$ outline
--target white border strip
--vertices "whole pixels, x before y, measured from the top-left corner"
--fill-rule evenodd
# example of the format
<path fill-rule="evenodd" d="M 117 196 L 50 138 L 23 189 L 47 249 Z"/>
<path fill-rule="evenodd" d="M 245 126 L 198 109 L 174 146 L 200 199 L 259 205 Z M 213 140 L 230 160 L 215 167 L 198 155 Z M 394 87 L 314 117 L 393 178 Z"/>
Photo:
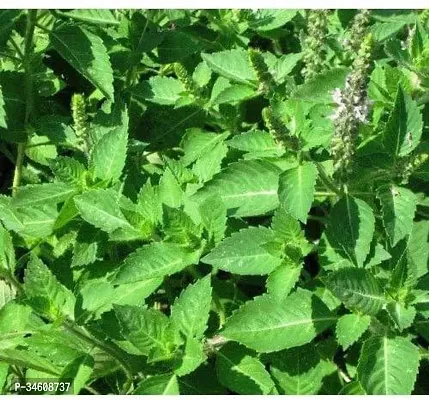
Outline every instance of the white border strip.
<path fill-rule="evenodd" d="M 312 396 L 306 395 L 299 396 L 293 395 L 278 395 L 274 396 L 252 395 L 253 396 L 245 395 L 215 395 L 211 396 L 205 395 L 192 396 L 188 395 L 181 395 L 179 400 L 210 400 L 222 398 L 232 400 L 265 400 L 272 397 L 273 399 L 283 398 L 289 400 L 307 400 L 311 399 L 324 400 L 332 400 L 334 396 L 330 395 L 316 395 Z M 117 395 L 113 398 L 124 400 L 130 399 L 147 400 L 178 400 L 180 396 L 174 396 L 170 395 L 164 396 L 147 395 L 143 396 L 133 395 Z M 384 400 L 388 399 L 403 400 L 427 400 L 429 396 L 423 395 L 417 395 L 409 396 L 401 395 L 395 396 L 391 395 L 373 395 L 369 397 L 372 400 Z M 98 397 L 102 399 L 102 396 L 86 395 L 75 395 L 77 396 L 65 395 L 60 398 L 73 398 L 85 400 L 93 400 Z M 336 397 L 341 400 L 349 400 L 364 399 L 368 400 L 368 396 L 360 395 L 344 395 Z M 34 400 L 34 395 L 20 395 L 19 398 L 25 400 Z M 3 396 L 2 397 L 16 400 L 16 395 Z M 44 397 L 47 399 L 52 399 L 52 396 L 46 395 L 38 396 L 38 398 Z"/>
<path fill-rule="evenodd" d="M 285 8 L 316 9 L 325 8 L 332 9 L 345 8 L 354 9 L 359 8 L 382 9 L 401 9 L 405 8 L 416 9 L 423 9 L 428 8 L 428 4 L 427 0 L 409 0 L 405 2 L 404 0 L 325 0 L 321 1 L 315 0 L 267 0 L 263 1 L 259 0 L 236 0 L 233 2 L 230 0 L 211 0 L 207 1 L 197 0 L 148 0 L 144 1 L 138 0 L 70 0 L 67 2 L 56 0 L 2 0 L 0 3 L 0 8 L 36 8 L 40 9 L 57 8 L 123 8 L 140 9 L 145 8 L 160 9 L 164 8 L 177 9 L 201 9 L 233 8 L 237 9 L 244 8 L 274 8 L 278 9 Z"/>

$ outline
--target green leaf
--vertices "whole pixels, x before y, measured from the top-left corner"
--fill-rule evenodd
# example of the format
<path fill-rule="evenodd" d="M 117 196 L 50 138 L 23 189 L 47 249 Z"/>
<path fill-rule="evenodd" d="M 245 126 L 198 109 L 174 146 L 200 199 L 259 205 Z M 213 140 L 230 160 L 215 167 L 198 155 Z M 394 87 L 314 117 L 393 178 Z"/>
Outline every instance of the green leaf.
<path fill-rule="evenodd" d="M 181 246 L 173 243 L 155 242 L 138 249 L 126 258 L 120 268 L 116 276 L 114 283 L 119 284 L 131 283 L 154 278 L 159 278 L 176 273 L 192 263 L 193 253 L 191 253 Z"/>
<path fill-rule="evenodd" d="M 211 303 L 211 295 L 212 289 L 210 283 L 210 274 L 206 278 L 200 279 L 195 283 L 188 286 L 175 301 L 171 309 L 171 313 L 170 317 L 171 323 L 176 329 L 181 331 L 187 337 L 191 337 L 201 338 L 206 330 Z"/>
<path fill-rule="evenodd" d="M 4 106 L 5 105 L 3 97 L 3 94 L 1 86 L 0 87 L 0 128 L 4 128 L 7 129 L 7 125 L 6 118 L 7 118 L 6 113 Z"/>
<path fill-rule="evenodd" d="M 377 196 L 380 201 L 381 205 L 383 219 L 383 223 L 390 241 L 391 246 L 395 246 L 399 241 L 411 233 L 413 226 L 413 221 L 416 210 L 417 200 L 413 192 L 408 189 L 394 185 L 384 185 L 377 190 Z"/>
<path fill-rule="evenodd" d="M 71 394 L 78 395 L 85 386 L 90 379 L 93 372 L 95 363 L 93 358 L 90 354 L 86 354 L 77 358 L 67 365 L 64 369 L 59 379 L 59 382 L 71 382 L 72 387 L 73 391 Z"/>
<path fill-rule="evenodd" d="M 369 253 L 374 230 L 375 221 L 372 209 L 367 203 L 362 200 L 346 195 L 339 200 L 334 206 L 331 211 L 329 219 L 329 223 L 326 230 L 326 236 L 330 244 L 340 256 L 346 259 L 358 267 L 362 267 L 366 258 Z"/>
<path fill-rule="evenodd" d="M 157 49 L 160 62 L 164 64 L 167 64 L 184 60 L 187 57 L 193 54 L 201 52 L 202 46 L 199 40 L 193 35 L 188 34 L 179 30 L 174 31 L 169 31 L 165 32 L 164 38 Z"/>
<path fill-rule="evenodd" d="M 419 365 L 419 349 L 406 338 L 398 337 L 389 338 L 389 337 L 374 336 L 365 341 L 361 351 L 357 372 L 359 381 L 368 395 L 410 395 L 413 389 Z"/>
<path fill-rule="evenodd" d="M 271 352 L 303 345 L 313 340 L 316 335 L 329 327 L 336 319 L 331 314 L 325 304 L 309 291 L 300 289 L 281 302 L 269 295 L 258 297 L 246 303 L 227 320 L 222 335 L 229 339 L 237 341 L 259 352 Z"/>
<path fill-rule="evenodd" d="M 120 325 L 122 335 L 128 340 L 144 355 L 149 355 L 153 349 L 158 349 L 168 354 L 168 334 L 167 330 L 169 321 L 167 317 L 159 311 L 135 306 L 123 306 L 115 305 L 114 309 Z"/>
<path fill-rule="evenodd" d="M 122 125 L 115 128 L 105 134 L 95 145 L 91 153 L 91 157 L 90 164 L 93 168 L 96 177 L 103 180 L 116 182 L 121 176 L 125 163 L 127 152 L 128 128 L 128 114 L 126 108 L 123 112 Z"/>
<path fill-rule="evenodd" d="M 21 187 L 17 190 L 16 195 L 12 198 L 11 205 L 20 208 L 25 208 L 48 203 L 55 204 L 63 202 L 78 192 L 75 187 L 66 184 L 58 182 L 56 183 L 47 183 L 35 185 L 28 185 Z"/>
<path fill-rule="evenodd" d="M 303 53 L 292 53 L 283 55 L 278 59 L 273 68 L 272 72 L 275 79 L 278 83 L 282 83 L 292 71 L 300 60 L 302 59 Z"/>
<path fill-rule="evenodd" d="M 198 178 L 201 183 L 206 182 L 213 178 L 213 176 L 221 171 L 221 165 L 223 160 L 227 154 L 228 150 L 227 145 L 223 142 L 219 142 L 214 146 L 210 152 L 206 153 L 197 160 L 192 167 L 192 171 Z"/>
<path fill-rule="evenodd" d="M 284 151 L 276 142 L 271 134 L 267 132 L 258 130 L 253 130 L 240 134 L 234 135 L 231 139 L 226 142 L 228 146 L 246 152 L 245 158 L 255 158 L 274 157 L 281 156 Z"/>
<path fill-rule="evenodd" d="M 408 252 L 410 257 L 412 261 L 416 267 L 418 277 L 422 276 L 429 272 L 428 268 L 429 252 L 429 221 L 422 220 L 414 223 L 410 238 L 408 242 Z"/>
<path fill-rule="evenodd" d="M 69 317 L 73 319 L 74 311 L 75 298 L 72 292 L 61 284 L 44 263 L 36 256 L 32 255 L 25 272 L 24 288 L 30 304 L 36 311 L 40 312 L 49 317 L 55 319 L 62 315 Z"/>
<path fill-rule="evenodd" d="M 316 166 L 312 163 L 304 163 L 295 168 L 289 169 L 280 175 L 279 186 L 278 190 L 280 205 L 290 214 L 304 223 L 307 221 L 307 216 L 313 202 L 315 186 L 318 174 Z"/>
<path fill-rule="evenodd" d="M 207 132 L 197 128 L 187 129 L 181 141 L 181 147 L 184 151 L 184 155 L 182 156 L 181 160 L 185 166 L 186 166 L 210 153 L 210 152 L 218 143 L 222 142 L 230 134 L 227 132 L 220 134 L 211 132 Z"/>
<path fill-rule="evenodd" d="M 112 100 L 114 96 L 113 79 L 113 73 L 106 47 L 104 45 L 101 37 L 96 35 L 82 27 L 75 25 L 63 25 L 50 33 L 50 39 L 53 46 L 58 53 L 75 69 L 93 84 L 96 88 L 100 90 L 107 99 Z"/>
<path fill-rule="evenodd" d="M 85 166 L 75 159 L 70 157 L 58 156 L 50 162 L 50 167 L 53 173 L 58 180 L 65 183 L 73 185 L 82 186 L 84 183 L 84 178 L 86 170 Z"/>
<path fill-rule="evenodd" d="M 250 64 L 247 51 L 240 49 L 233 49 L 210 54 L 202 53 L 202 58 L 213 71 L 226 78 L 234 82 L 243 83 L 250 83 L 254 85 L 257 80 L 256 75 Z"/>
<path fill-rule="evenodd" d="M 338 342 L 343 348 L 345 350 L 358 340 L 368 328 L 371 321 L 371 317 L 367 315 L 351 314 L 345 314 L 338 319 L 336 327 L 336 335 Z"/>
<path fill-rule="evenodd" d="M 204 348 L 202 342 L 194 338 L 189 337 L 186 339 L 186 343 L 183 355 L 181 361 L 180 366 L 174 369 L 175 374 L 179 376 L 183 376 L 189 374 L 198 368 L 207 358 L 204 352 Z"/>
<path fill-rule="evenodd" d="M 334 68 L 315 76 L 296 88 L 291 95 L 293 99 L 315 103 L 321 103 L 332 102 L 332 92 L 337 88 L 344 88 L 346 76 L 350 71 L 346 68 Z"/>
<path fill-rule="evenodd" d="M 201 217 L 201 221 L 203 226 L 207 231 L 209 236 L 209 241 L 213 241 L 213 244 L 217 244 L 224 239 L 227 220 L 226 214 L 227 212 L 226 208 L 220 196 L 218 195 L 214 195 L 206 198 L 199 206 L 199 212 Z"/>
<path fill-rule="evenodd" d="M 243 346 L 233 343 L 228 343 L 217 352 L 216 359 L 216 370 L 220 383 L 232 391 L 242 395 L 269 394 L 274 387 L 274 383 L 263 365 L 256 356 L 255 352 L 247 349 Z"/>
<path fill-rule="evenodd" d="M 249 24 L 250 28 L 260 32 L 265 32 L 280 28 L 295 17 L 297 10 L 289 9 L 284 10 L 278 9 L 259 9 L 253 14 L 252 19 Z"/>
<path fill-rule="evenodd" d="M 65 16 L 74 20 L 81 21 L 89 24 L 100 25 L 119 25 L 120 22 L 114 17 L 111 10 L 105 9 L 75 9 L 70 11 L 64 12 L 59 12 L 60 15 Z"/>
<path fill-rule="evenodd" d="M 273 297 L 278 299 L 280 301 L 284 300 L 289 294 L 294 287 L 298 280 L 300 276 L 302 269 L 302 265 L 294 262 L 288 258 L 273 270 L 269 275 L 267 279 L 266 285 L 268 293 Z"/>
<path fill-rule="evenodd" d="M 122 213 L 119 207 L 118 200 L 118 194 L 112 189 L 97 189 L 95 190 L 91 190 L 75 197 L 74 199 L 76 206 L 84 220 L 98 228 L 108 233 L 112 232 L 117 229 L 129 227 L 131 226 Z"/>
<path fill-rule="evenodd" d="M 272 255 L 270 251 L 262 245 L 274 241 L 275 237 L 270 229 L 261 226 L 259 227 L 250 227 L 234 233 L 229 237 L 225 238 L 218 246 L 202 259 L 202 261 L 215 267 L 232 273 L 244 275 L 264 275 L 269 273 L 275 269 L 281 262 L 280 254 L 276 255 Z"/>
<path fill-rule="evenodd" d="M 260 215 L 268 212 L 276 208 L 278 204 L 278 179 L 280 171 L 276 166 L 266 161 L 258 160 L 250 160 L 233 163 L 218 174 L 192 197 L 199 203 L 203 201 L 209 196 L 216 194 L 220 195 L 231 216 L 244 217 Z"/>
<path fill-rule="evenodd" d="M 377 280 L 371 272 L 367 270 L 354 268 L 343 268 L 328 275 L 324 280 L 325 284 L 331 292 L 342 301 L 347 308 L 359 311 L 369 315 L 376 315 L 382 308 L 386 302 L 383 292 Z"/>
<path fill-rule="evenodd" d="M 226 88 L 219 93 L 215 98 L 211 100 L 211 105 L 213 106 L 221 104 L 228 103 L 240 102 L 254 97 L 257 93 L 254 88 L 245 85 L 235 84 L 237 85 L 232 85 Z"/>
<path fill-rule="evenodd" d="M 30 322 L 32 311 L 30 307 L 20 304 L 11 301 L 0 309 L 0 349 L 14 348 L 24 343 L 24 337 L 31 331 L 30 326 Z"/>
<path fill-rule="evenodd" d="M 178 80 L 172 77 L 160 76 L 158 75 L 140 83 L 131 90 L 132 95 L 138 99 L 150 101 L 150 102 L 162 105 L 175 105 L 185 91 L 183 84 Z"/>
<path fill-rule="evenodd" d="M 177 180 L 169 168 L 167 168 L 161 178 L 159 184 L 158 188 L 159 198 L 161 202 L 170 207 L 174 208 L 179 207 L 182 203 L 184 194 Z"/>
<path fill-rule="evenodd" d="M 180 395 L 179 388 L 176 374 L 166 374 L 164 375 L 157 375 L 147 378 L 141 382 L 133 393 L 133 394 L 138 395 Z"/>
<path fill-rule="evenodd" d="M 394 107 L 390 114 L 384 133 L 384 146 L 393 157 L 395 161 L 397 157 L 402 157 L 412 152 L 419 144 L 422 133 L 423 123 L 422 116 L 417 104 L 399 85 L 396 96 Z"/>
<path fill-rule="evenodd" d="M 388 313 L 393 320 L 400 332 L 408 328 L 412 325 L 416 315 L 416 309 L 412 306 L 407 307 L 399 302 L 394 301 L 387 304 L 386 309 Z"/>
<path fill-rule="evenodd" d="M 269 355 L 270 367 L 270 372 L 279 390 L 279 393 L 285 395 L 304 395 L 319 394 L 319 391 L 322 386 L 322 380 L 327 374 L 322 360 L 315 345 L 312 343 L 275 353 Z"/>
<path fill-rule="evenodd" d="M 7 231 L 0 222 L 0 270 L 8 271 L 13 273 L 15 266 L 15 254 L 11 236 L 8 231 Z"/>
<path fill-rule="evenodd" d="M 0 310 L 7 304 L 12 300 L 14 299 L 16 295 L 16 291 L 10 284 L 5 281 L 1 279 L 0 280 Z"/>

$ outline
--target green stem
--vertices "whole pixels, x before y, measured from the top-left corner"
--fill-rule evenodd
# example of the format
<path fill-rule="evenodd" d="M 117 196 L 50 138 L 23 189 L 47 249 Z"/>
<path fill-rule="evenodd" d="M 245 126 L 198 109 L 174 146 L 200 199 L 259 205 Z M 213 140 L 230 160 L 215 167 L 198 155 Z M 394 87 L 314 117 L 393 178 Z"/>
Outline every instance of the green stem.
<path fill-rule="evenodd" d="M 23 61 L 25 76 L 25 90 L 26 94 L 25 111 L 24 123 L 25 135 L 27 135 L 27 130 L 31 113 L 33 108 L 33 79 L 31 66 L 33 46 L 34 32 L 37 16 L 37 10 L 27 10 L 27 22 L 24 43 L 24 48 Z M 12 187 L 12 195 L 15 195 L 18 187 L 20 186 L 27 139 L 26 137 L 23 142 L 18 144 L 17 155 Z"/>
<path fill-rule="evenodd" d="M 133 380 L 133 373 L 128 367 L 127 361 L 112 347 L 108 344 L 104 343 L 93 337 L 83 328 L 78 328 L 68 321 L 63 322 L 63 326 L 71 333 L 90 344 L 98 348 L 104 352 L 115 358 L 122 368 L 127 377 L 127 380 L 124 386 L 122 395 L 128 392 Z"/>
<path fill-rule="evenodd" d="M 321 164 L 317 162 L 315 162 L 317 169 L 319 173 L 319 177 L 323 184 L 329 189 L 337 195 L 341 197 L 343 193 L 338 189 L 334 183 L 331 178 L 329 178 Z"/>

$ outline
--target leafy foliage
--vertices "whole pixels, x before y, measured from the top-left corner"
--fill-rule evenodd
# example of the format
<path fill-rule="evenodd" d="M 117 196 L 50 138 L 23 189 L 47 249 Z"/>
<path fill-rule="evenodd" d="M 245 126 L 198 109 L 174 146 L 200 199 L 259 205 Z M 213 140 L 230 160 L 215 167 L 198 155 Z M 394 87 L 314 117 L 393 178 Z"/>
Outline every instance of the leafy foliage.
<path fill-rule="evenodd" d="M 363 394 L 427 394 L 429 327 L 429 159 L 428 100 L 429 80 L 429 15 L 427 10 L 65 10 L 0 10 L 0 341 L 0 394 L 15 394 L 14 381 L 73 382 L 73 394 L 199 395 L 246 394 Z"/>

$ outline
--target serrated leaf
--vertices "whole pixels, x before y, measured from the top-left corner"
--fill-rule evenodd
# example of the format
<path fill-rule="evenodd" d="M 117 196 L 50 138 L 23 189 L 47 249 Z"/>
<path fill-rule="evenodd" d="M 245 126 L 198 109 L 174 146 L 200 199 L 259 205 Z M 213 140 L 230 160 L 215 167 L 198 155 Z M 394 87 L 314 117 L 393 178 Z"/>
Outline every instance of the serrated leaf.
<path fill-rule="evenodd" d="M 261 226 L 259 227 L 251 227 L 234 233 L 225 239 L 207 255 L 202 260 L 202 261 L 215 267 L 232 273 L 244 275 L 264 275 L 269 273 L 275 269 L 281 262 L 281 255 L 274 256 L 265 248 L 261 245 L 274 241 L 275 237 L 270 229 Z"/>
<path fill-rule="evenodd" d="M 179 388 L 176 374 L 166 374 L 164 375 L 157 375 L 147 378 L 141 382 L 133 393 L 133 394 L 138 395 L 180 395 Z"/>
<path fill-rule="evenodd" d="M 198 158 L 192 167 L 192 171 L 198 178 L 199 182 L 203 183 L 208 181 L 213 178 L 213 176 L 221 171 L 221 165 L 223 160 L 227 154 L 228 150 L 227 145 L 223 142 L 218 142 L 211 150 L 211 151 Z"/>
<path fill-rule="evenodd" d="M 232 391 L 242 395 L 257 394 L 269 394 L 274 387 L 274 383 L 263 365 L 258 359 L 253 351 L 247 349 L 243 346 L 233 343 L 228 343 L 216 354 L 216 370 L 220 383 Z"/>
<path fill-rule="evenodd" d="M 276 166 L 266 161 L 258 160 L 249 160 L 230 164 L 229 166 L 218 174 L 193 196 L 194 200 L 200 203 L 209 196 L 215 194 L 219 194 L 228 210 L 229 215 L 240 217 L 260 215 L 270 211 L 276 208 L 278 204 L 278 198 L 277 194 L 278 186 L 278 178 L 280 171 Z"/>
<path fill-rule="evenodd" d="M 294 18 L 297 13 L 297 10 L 290 9 L 284 10 L 277 9 L 275 10 L 265 9 L 261 9 L 254 12 L 253 17 L 249 24 L 251 29 L 262 32 L 270 31 L 281 27 Z"/>
<path fill-rule="evenodd" d="M 121 284 L 137 282 L 143 280 L 166 276 L 178 272 L 193 262 L 191 253 L 181 246 L 173 243 L 157 242 L 144 246 L 128 256 L 124 261 L 119 270 L 114 281 L 115 284 Z"/>
<path fill-rule="evenodd" d="M 69 64 L 87 79 L 110 100 L 113 100 L 114 95 L 113 80 L 113 73 L 106 47 L 104 45 L 101 37 L 96 35 L 82 27 L 75 25 L 64 25 L 50 32 L 50 36 L 51 42 L 55 49 Z"/>
<path fill-rule="evenodd" d="M 336 320 L 323 302 L 310 292 L 302 289 L 287 297 L 284 301 L 280 302 L 268 295 L 256 298 L 246 303 L 227 320 L 222 335 L 229 339 L 237 341 L 259 352 L 271 352 L 302 345 L 308 343 L 319 333 L 326 329 Z"/>
<path fill-rule="evenodd" d="M 212 70 L 222 76 L 234 82 L 243 83 L 255 83 L 257 80 L 256 75 L 250 64 L 247 51 L 240 49 L 234 49 L 232 50 L 227 50 L 220 52 L 208 54 L 204 53 L 201 55 L 203 59 Z"/>
<path fill-rule="evenodd" d="M 185 91 L 183 84 L 177 79 L 171 77 L 161 76 L 158 75 L 140 83 L 130 91 L 133 96 L 139 99 L 150 101 L 150 102 L 162 105 L 175 105 Z"/>
<path fill-rule="evenodd" d="M 336 327 L 336 335 L 338 342 L 343 348 L 345 350 L 358 340 L 368 328 L 371 321 L 371 317 L 367 315 L 351 314 L 345 314 L 338 319 Z"/>
<path fill-rule="evenodd" d="M 399 241 L 411 233 L 413 226 L 413 221 L 416 210 L 416 197 L 413 192 L 405 188 L 393 185 L 384 185 L 377 190 L 377 196 L 381 203 L 383 220 L 383 223 L 390 241 L 391 246 L 395 246 Z"/>
<path fill-rule="evenodd" d="M 331 273 L 324 281 L 329 290 L 344 303 L 344 305 L 352 310 L 357 310 L 369 315 L 376 315 L 382 308 L 386 302 L 383 292 L 377 280 L 372 273 L 368 270 L 353 268 L 343 268 Z"/>
<path fill-rule="evenodd" d="M 326 230 L 326 236 L 330 244 L 341 257 L 345 258 L 358 267 L 362 267 L 365 260 L 370 250 L 370 246 L 374 231 L 375 221 L 372 209 L 367 203 L 362 200 L 346 195 L 339 200 L 334 206 L 331 211 L 329 219 L 329 223 Z"/>
<path fill-rule="evenodd" d="M 55 204 L 63 202 L 78 191 L 72 186 L 58 182 L 56 183 L 47 183 L 35 185 L 27 185 L 22 187 L 17 190 L 16 195 L 12 198 L 11 205 L 18 208 L 30 207 L 47 204 L 45 203 Z"/>
<path fill-rule="evenodd" d="M 160 201 L 166 205 L 174 208 L 179 207 L 182 203 L 184 195 L 183 191 L 180 186 L 177 180 L 169 168 L 167 168 L 161 178 L 159 183 L 158 190 L 159 197 Z"/>
<path fill-rule="evenodd" d="M 209 132 L 197 128 L 187 129 L 181 141 L 181 147 L 184 152 L 184 154 L 181 159 L 185 166 L 190 164 L 200 158 L 206 154 L 208 154 L 215 145 L 221 142 L 228 136 L 228 132 L 220 134 Z"/>
<path fill-rule="evenodd" d="M 422 220 L 414 223 L 410 239 L 408 243 L 408 252 L 411 259 L 416 266 L 417 273 L 418 277 L 425 275 L 429 271 L 428 267 L 429 253 L 429 221 Z"/>
<path fill-rule="evenodd" d="M 267 279 L 266 285 L 267 291 L 271 296 L 276 298 L 280 301 L 284 300 L 289 294 L 294 287 L 298 280 L 300 276 L 303 265 L 297 264 L 289 258 L 285 260 L 270 273 Z"/>
<path fill-rule="evenodd" d="M 100 25 L 119 25 L 120 22 L 114 17 L 111 10 L 105 9 L 75 9 L 70 11 L 64 12 L 60 12 L 59 14 L 75 20 L 84 22 L 89 24 Z"/>
<path fill-rule="evenodd" d="M 101 137 L 101 138 L 95 145 L 91 153 L 91 157 L 90 164 L 93 168 L 96 177 L 103 180 L 116 182 L 121 176 L 125 163 L 127 152 L 128 128 L 128 114 L 126 108 L 123 112 L 122 125 L 114 128 Z"/>
<path fill-rule="evenodd" d="M 257 93 L 254 88 L 250 87 L 246 85 L 242 85 L 236 84 L 237 85 L 232 85 L 226 88 L 219 93 L 216 97 L 211 99 L 211 105 L 213 106 L 226 103 L 231 103 L 240 102 L 254 97 Z"/>
<path fill-rule="evenodd" d="M 199 211 L 201 218 L 202 224 L 207 231 L 209 236 L 209 241 L 213 241 L 213 244 L 217 244 L 224 238 L 227 220 L 227 216 L 226 215 L 227 211 L 225 206 L 222 200 L 219 195 L 215 195 L 206 198 L 199 206 Z"/>
<path fill-rule="evenodd" d="M 384 145 L 394 159 L 405 156 L 415 149 L 419 143 L 421 138 L 423 125 L 422 116 L 416 102 L 405 92 L 401 86 L 398 86 L 394 107 L 390 114 L 384 133 Z"/>
<path fill-rule="evenodd" d="M 15 266 L 15 254 L 11 236 L 8 231 L 7 231 L 0 222 L 0 270 L 8 271 L 13 273 Z"/>
<path fill-rule="evenodd" d="M 278 59 L 273 68 L 272 72 L 275 79 L 278 83 L 282 83 L 292 71 L 301 59 L 304 53 L 291 53 L 289 54 L 283 55 Z"/>
<path fill-rule="evenodd" d="M 26 295 L 30 300 L 30 305 L 38 311 L 49 317 L 54 319 L 62 315 L 69 317 L 73 319 L 74 311 L 75 298 L 72 292 L 61 284 L 53 274 L 43 262 L 35 256 L 32 256 L 25 271 L 24 288 Z"/>
<path fill-rule="evenodd" d="M 86 354 L 77 358 L 67 365 L 64 369 L 59 379 L 59 382 L 70 382 L 73 390 L 72 394 L 78 395 L 85 386 L 90 379 L 93 372 L 95 363 L 93 358 L 90 354 Z"/>
<path fill-rule="evenodd" d="M 210 282 L 210 275 L 188 286 L 175 301 L 171 309 L 171 313 L 170 317 L 171 323 L 176 329 L 181 331 L 187 337 L 191 337 L 201 338 L 206 330 L 208 321 L 211 302 L 211 294 L 212 290 Z"/>
<path fill-rule="evenodd" d="M 374 336 L 364 342 L 359 360 L 357 371 L 359 381 L 368 395 L 408 395 L 412 392 L 418 369 L 419 363 L 419 353 L 418 348 L 411 343 L 408 339 L 400 337 L 395 337 L 391 338 L 378 336 Z"/>
<path fill-rule="evenodd" d="M 310 162 L 299 165 L 298 167 L 290 169 L 281 174 L 279 179 L 279 197 L 280 205 L 290 214 L 304 223 L 307 221 L 307 216 L 314 198 L 314 193 L 318 172 L 316 166 Z"/>
<path fill-rule="evenodd" d="M 75 159 L 70 157 L 59 156 L 50 162 L 50 167 L 55 176 L 59 181 L 70 184 L 79 186 L 83 185 L 83 181 L 86 170 L 85 166 Z"/>
<path fill-rule="evenodd" d="M 231 139 L 226 142 L 228 146 L 248 153 L 245 158 L 252 158 L 275 157 L 282 155 L 284 151 L 275 141 L 272 135 L 268 132 L 257 130 L 253 130 L 240 134 L 234 135 Z"/>
<path fill-rule="evenodd" d="M 7 304 L 16 297 L 16 290 L 12 286 L 2 279 L 0 279 L 0 310 Z"/>
<path fill-rule="evenodd" d="M 315 76 L 315 77 L 308 80 L 294 90 L 291 95 L 293 99 L 315 103 L 321 103 L 332 102 L 332 92 L 337 88 L 343 88 L 344 86 L 346 77 L 349 72 L 348 68 L 334 68 Z"/>
<path fill-rule="evenodd" d="M 204 348 L 202 342 L 194 338 L 188 337 L 186 343 L 180 366 L 174 369 L 175 374 L 178 376 L 182 376 L 187 375 L 197 369 L 207 358 L 204 352 Z"/>
<path fill-rule="evenodd" d="M 112 189 L 94 189 L 75 197 L 74 199 L 76 206 L 84 220 L 98 228 L 108 233 L 112 232 L 116 229 L 130 227 L 130 225 L 120 210 L 118 202 L 118 194 Z"/>
<path fill-rule="evenodd" d="M 167 316 L 156 310 L 133 306 L 122 306 L 116 305 L 114 309 L 120 325 L 122 334 L 128 340 L 144 355 L 149 355 L 154 348 L 161 350 L 163 352 L 168 353 L 168 339 L 167 335 L 168 321 Z"/>
<path fill-rule="evenodd" d="M 293 348 L 269 355 L 270 367 L 270 372 L 279 389 L 279 393 L 283 395 L 305 395 L 318 394 L 322 384 L 322 380 L 326 374 L 323 362 L 314 344 L 311 343 L 306 345 Z"/>
<path fill-rule="evenodd" d="M 386 309 L 388 313 L 393 320 L 395 324 L 401 333 L 405 329 L 409 328 L 413 323 L 414 319 L 416 315 L 416 309 L 412 306 L 407 307 L 399 302 L 394 301 L 387 304 Z"/>

